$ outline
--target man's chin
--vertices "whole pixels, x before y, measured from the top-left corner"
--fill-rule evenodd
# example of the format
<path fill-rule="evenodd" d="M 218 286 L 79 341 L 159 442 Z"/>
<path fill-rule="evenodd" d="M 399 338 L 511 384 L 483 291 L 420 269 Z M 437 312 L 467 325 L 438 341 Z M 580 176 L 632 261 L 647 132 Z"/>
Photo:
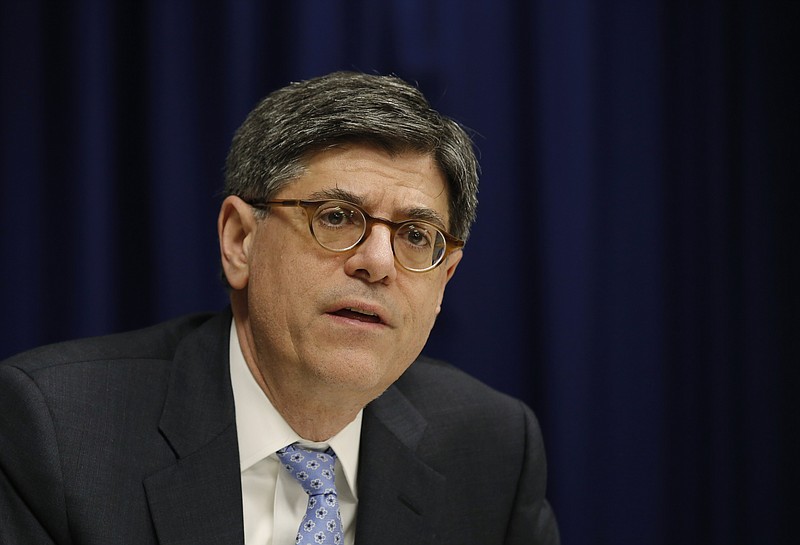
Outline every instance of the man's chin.
<path fill-rule="evenodd" d="M 342 354 L 331 353 L 326 362 L 317 368 L 319 378 L 332 388 L 351 394 L 357 394 L 361 397 L 368 397 L 373 399 L 382 393 L 404 372 L 408 365 L 387 365 L 386 360 L 382 361 L 373 354 L 369 353 L 365 354 L 349 350 Z"/>

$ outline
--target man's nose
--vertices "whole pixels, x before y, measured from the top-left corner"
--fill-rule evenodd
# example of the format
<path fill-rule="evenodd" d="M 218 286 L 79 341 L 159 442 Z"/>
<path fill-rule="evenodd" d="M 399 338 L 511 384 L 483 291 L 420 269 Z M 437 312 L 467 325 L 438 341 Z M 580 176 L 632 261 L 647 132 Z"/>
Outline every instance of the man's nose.
<path fill-rule="evenodd" d="M 345 261 L 345 272 L 349 275 L 359 277 L 369 282 L 380 282 L 389 283 L 395 280 L 397 273 L 397 267 L 392 246 L 392 233 L 388 226 L 375 223 L 365 235 L 365 239 L 354 249 L 353 254 Z"/>

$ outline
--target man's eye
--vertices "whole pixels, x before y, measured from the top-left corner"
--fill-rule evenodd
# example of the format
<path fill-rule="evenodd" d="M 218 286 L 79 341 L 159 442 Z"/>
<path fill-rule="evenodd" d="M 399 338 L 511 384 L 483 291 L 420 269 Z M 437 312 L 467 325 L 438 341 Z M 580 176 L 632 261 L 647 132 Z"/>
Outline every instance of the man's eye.
<path fill-rule="evenodd" d="M 350 214 L 348 214 L 343 210 L 338 209 L 325 212 L 322 216 L 322 220 L 326 223 L 333 226 L 337 226 L 342 224 L 346 222 L 350 216 Z"/>
<path fill-rule="evenodd" d="M 409 244 L 415 247 L 426 247 L 430 246 L 431 242 L 430 236 L 426 230 L 411 226 L 409 227 L 405 236 L 406 239 Z"/>

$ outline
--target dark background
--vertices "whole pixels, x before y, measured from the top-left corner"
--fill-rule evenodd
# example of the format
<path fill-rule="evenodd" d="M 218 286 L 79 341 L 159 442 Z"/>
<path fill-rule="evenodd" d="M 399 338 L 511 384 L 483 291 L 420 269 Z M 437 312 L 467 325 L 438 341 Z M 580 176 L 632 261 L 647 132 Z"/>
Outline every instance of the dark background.
<path fill-rule="evenodd" d="M 427 351 L 528 402 L 540 417 L 550 461 L 549 495 L 558 515 L 565 544 L 795 544 L 793 520 L 799 512 L 800 419 L 795 399 L 800 393 L 797 184 L 800 179 L 798 93 L 800 1 L 599 1 L 405 0 L 180 2 L 152 0 L 137 2 L 0 2 L 0 272 L 0 358 L 46 342 L 137 327 L 188 312 L 220 309 L 227 301 L 219 281 L 215 225 L 224 158 L 234 130 L 262 95 L 289 82 L 341 69 L 397 74 L 417 83 L 437 108 L 475 130 L 483 169 L 479 218 Z"/>

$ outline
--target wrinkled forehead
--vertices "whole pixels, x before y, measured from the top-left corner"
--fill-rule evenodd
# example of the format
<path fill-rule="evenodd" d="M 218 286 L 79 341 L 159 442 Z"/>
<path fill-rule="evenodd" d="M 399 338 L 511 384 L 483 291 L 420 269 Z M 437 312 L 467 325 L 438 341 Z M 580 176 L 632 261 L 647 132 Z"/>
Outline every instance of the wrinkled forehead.
<path fill-rule="evenodd" d="M 385 148 L 360 144 L 340 144 L 318 150 L 304 159 L 302 172 L 280 191 L 283 198 L 334 199 L 355 203 L 370 212 L 392 212 L 393 216 L 398 214 L 421 219 L 428 213 L 432 221 L 447 228 L 450 216 L 449 190 L 445 175 L 432 154 L 410 150 L 386 150 Z"/>

